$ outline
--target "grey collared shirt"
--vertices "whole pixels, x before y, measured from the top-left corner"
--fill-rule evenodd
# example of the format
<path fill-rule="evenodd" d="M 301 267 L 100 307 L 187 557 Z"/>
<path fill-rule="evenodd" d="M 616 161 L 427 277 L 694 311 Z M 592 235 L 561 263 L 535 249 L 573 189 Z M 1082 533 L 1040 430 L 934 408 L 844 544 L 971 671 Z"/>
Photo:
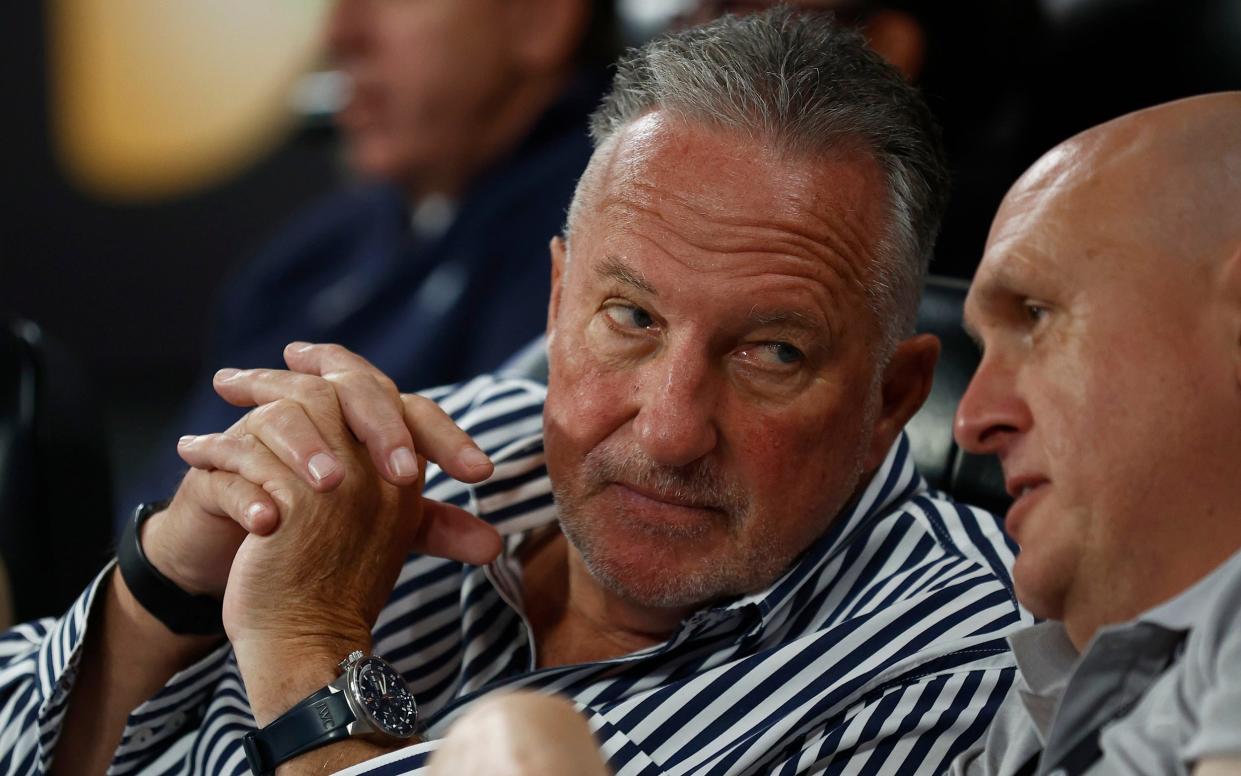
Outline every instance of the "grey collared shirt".
<path fill-rule="evenodd" d="M 1101 758 L 1088 770 L 1088 774 L 1185 774 L 1201 757 L 1241 755 L 1241 551 L 1183 593 L 1127 623 L 1101 629 L 1079 657 L 1059 622 L 1045 622 L 1017 632 L 1010 639 L 1020 672 L 984 740 L 957 759 L 949 772 L 955 776 L 1011 776 L 1040 751 L 1046 752 L 1036 774 L 1054 773 L 1053 766 L 1087 734 L 1101 727 Z"/>

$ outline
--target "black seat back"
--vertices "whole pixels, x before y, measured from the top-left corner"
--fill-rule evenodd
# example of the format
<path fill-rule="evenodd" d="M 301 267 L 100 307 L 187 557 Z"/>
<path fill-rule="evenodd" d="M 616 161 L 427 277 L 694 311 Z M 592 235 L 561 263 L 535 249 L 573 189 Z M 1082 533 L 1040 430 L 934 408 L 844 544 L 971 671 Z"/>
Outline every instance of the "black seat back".
<path fill-rule="evenodd" d="M 16 320 L 0 326 L 0 565 L 7 568 L 13 615 L 17 622 L 63 612 L 97 572 L 111 552 L 111 485 L 108 449 L 100 409 L 79 368 L 63 349 L 47 339 L 33 322 Z"/>
<path fill-rule="evenodd" d="M 962 328 L 962 314 L 968 283 L 959 279 L 931 276 L 926 284 L 919 309 L 917 331 L 936 335 L 941 343 L 941 355 L 936 368 L 933 387 L 927 401 L 906 427 L 917 466 L 932 487 L 949 493 L 956 499 L 1002 514 L 1011 502 L 1004 489 L 1002 472 L 996 457 L 974 455 L 961 450 L 953 438 L 953 425 L 957 407 L 979 362 L 979 350 Z"/>

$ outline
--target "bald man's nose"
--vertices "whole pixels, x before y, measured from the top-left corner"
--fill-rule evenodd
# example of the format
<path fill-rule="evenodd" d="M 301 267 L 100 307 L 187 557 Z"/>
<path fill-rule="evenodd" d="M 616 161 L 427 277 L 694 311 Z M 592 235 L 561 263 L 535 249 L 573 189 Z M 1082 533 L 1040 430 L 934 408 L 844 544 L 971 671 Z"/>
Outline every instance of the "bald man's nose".
<path fill-rule="evenodd" d="M 655 462 L 669 466 L 685 466 L 701 458 L 715 449 L 718 439 L 714 414 L 716 390 L 710 367 L 702 358 L 665 352 L 640 367 L 637 391 L 640 408 L 633 422 L 636 440 L 646 454 Z"/>
<path fill-rule="evenodd" d="M 1018 393 L 1013 369 L 996 358 L 985 355 L 958 405 L 954 425 L 954 435 L 958 444 L 969 452 L 977 454 L 999 454 L 1015 436 L 1028 430 L 1032 420 L 1029 408 Z"/>

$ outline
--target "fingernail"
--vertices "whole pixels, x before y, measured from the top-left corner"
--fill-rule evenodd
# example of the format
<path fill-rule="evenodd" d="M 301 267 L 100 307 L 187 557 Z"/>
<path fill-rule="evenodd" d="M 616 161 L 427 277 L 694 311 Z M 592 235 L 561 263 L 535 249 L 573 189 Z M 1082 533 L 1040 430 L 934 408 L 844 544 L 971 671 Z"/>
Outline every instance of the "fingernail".
<path fill-rule="evenodd" d="M 180 437 L 178 441 L 178 446 L 184 446 L 189 444 L 193 442 L 197 437 L 193 435 L 186 435 Z"/>
<path fill-rule="evenodd" d="M 477 469 L 491 466 L 491 461 L 487 455 L 477 448 L 467 447 L 460 452 L 457 459 L 464 465 L 468 467 Z"/>
<path fill-rule="evenodd" d="M 416 476 L 418 469 L 417 461 L 412 451 L 406 447 L 402 447 L 395 450 L 390 454 L 389 463 L 390 469 L 393 474 L 402 478 Z"/>
<path fill-rule="evenodd" d="M 240 370 L 233 368 L 225 368 L 217 371 L 215 375 L 215 379 L 221 381 L 227 381 L 232 379 L 239 374 Z"/>
<path fill-rule="evenodd" d="M 286 348 L 287 349 L 297 353 L 302 353 L 314 346 L 310 343 L 300 341 L 296 341 L 289 344 Z"/>
<path fill-rule="evenodd" d="M 255 521 L 264 515 L 267 510 L 267 506 L 261 502 L 255 502 L 248 506 L 245 512 L 249 528 L 253 528 Z"/>
<path fill-rule="evenodd" d="M 334 473 L 337 467 L 337 463 L 333 456 L 326 453 L 318 453 L 310 458 L 307 465 L 310 473 L 317 483 L 321 482 Z"/>

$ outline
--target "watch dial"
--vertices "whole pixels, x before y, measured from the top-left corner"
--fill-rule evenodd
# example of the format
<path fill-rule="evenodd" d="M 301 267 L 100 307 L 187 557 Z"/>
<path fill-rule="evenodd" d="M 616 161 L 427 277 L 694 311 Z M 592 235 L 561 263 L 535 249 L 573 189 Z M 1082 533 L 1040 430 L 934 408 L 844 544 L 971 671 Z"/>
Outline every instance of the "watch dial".
<path fill-rule="evenodd" d="M 355 688 L 356 696 L 380 730 L 390 735 L 403 738 L 412 736 L 415 731 L 417 711 L 415 700 L 403 679 L 391 666 L 379 658 L 367 657 L 355 669 Z"/>

